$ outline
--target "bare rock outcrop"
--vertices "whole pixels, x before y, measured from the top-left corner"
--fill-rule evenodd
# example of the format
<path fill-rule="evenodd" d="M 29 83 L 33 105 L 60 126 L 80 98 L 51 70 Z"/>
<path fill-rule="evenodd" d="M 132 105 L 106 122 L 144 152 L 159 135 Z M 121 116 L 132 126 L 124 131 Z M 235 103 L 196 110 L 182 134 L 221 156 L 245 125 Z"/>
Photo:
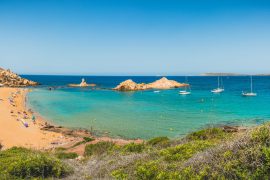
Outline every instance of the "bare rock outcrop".
<path fill-rule="evenodd" d="M 163 89 L 178 88 L 182 87 L 187 86 L 187 84 L 181 83 L 178 82 L 173 80 L 169 80 L 165 77 L 162 78 L 152 83 L 147 84 L 148 88 L 155 89 Z"/>
<path fill-rule="evenodd" d="M 132 91 L 141 90 L 145 90 L 146 88 L 146 84 L 138 84 L 133 81 L 134 80 L 129 79 L 121 83 L 116 87 L 115 86 L 114 90 L 125 91 Z"/>
<path fill-rule="evenodd" d="M 135 91 L 139 90 L 156 89 L 165 89 L 178 88 L 186 86 L 188 86 L 189 85 L 184 83 L 180 83 L 178 82 L 173 80 L 169 80 L 165 77 L 164 77 L 160 79 L 151 83 L 147 84 L 144 83 L 138 84 L 130 79 L 125 81 L 121 83 L 116 87 L 115 86 L 114 90 L 123 91 Z"/>
<path fill-rule="evenodd" d="M 6 70 L 2 68 L 0 68 L 0 86 L 15 87 L 19 87 L 34 86 L 38 85 L 38 83 L 21 77 L 19 75 L 12 72 L 8 69 L 9 70 Z"/>
<path fill-rule="evenodd" d="M 67 86 L 74 87 L 92 87 L 97 85 L 95 84 L 87 84 L 87 83 L 84 78 L 83 78 L 80 84 L 70 84 Z"/>

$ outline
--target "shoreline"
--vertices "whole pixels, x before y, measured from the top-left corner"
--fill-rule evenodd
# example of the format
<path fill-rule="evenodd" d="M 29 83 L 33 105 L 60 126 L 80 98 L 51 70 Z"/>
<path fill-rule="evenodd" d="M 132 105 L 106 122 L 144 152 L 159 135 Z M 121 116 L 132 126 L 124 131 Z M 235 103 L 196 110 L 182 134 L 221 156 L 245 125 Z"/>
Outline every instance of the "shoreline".
<path fill-rule="evenodd" d="M 2 87 L 0 90 L 0 127 L 0 142 L 5 150 L 14 146 L 19 146 L 36 149 L 45 149 L 43 150 L 54 148 L 57 146 L 64 145 L 68 144 L 75 140 L 75 138 L 64 136 L 60 133 L 45 131 L 41 130 L 42 126 L 47 122 L 43 118 L 38 116 L 35 121 L 32 120 L 33 112 L 29 111 L 26 106 L 26 96 L 29 90 L 25 88 L 16 88 Z"/>
<path fill-rule="evenodd" d="M 85 145 L 88 144 L 93 144 L 97 143 L 101 141 L 110 141 L 115 143 L 121 145 L 127 144 L 133 142 L 137 143 L 141 143 L 144 141 L 139 139 L 135 140 L 130 140 L 107 137 L 96 137 L 91 134 L 86 130 L 77 129 L 73 129 L 55 125 L 49 121 L 48 121 L 37 112 L 35 112 L 27 106 L 27 95 L 31 90 L 27 88 L 21 88 L 1 87 L 0 90 L 0 142 L 3 146 L 3 149 L 7 149 L 14 146 L 18 146 L 41 150 L 47 150 L 54 149 L 58 147 L 63 147 L 69 149 L 69 151 L 78 153 L 79 154 L 83 154 Z M 74 149 L 73 145 L 83 140 L 85 136 L 94 138 L 94 140 L 90 142 L 76 146 Z M 33 115 L 35 116 L 35 123 L 32 119 Z M 28 125 L 28 127 L 24 126 L 25 121 Z"/>

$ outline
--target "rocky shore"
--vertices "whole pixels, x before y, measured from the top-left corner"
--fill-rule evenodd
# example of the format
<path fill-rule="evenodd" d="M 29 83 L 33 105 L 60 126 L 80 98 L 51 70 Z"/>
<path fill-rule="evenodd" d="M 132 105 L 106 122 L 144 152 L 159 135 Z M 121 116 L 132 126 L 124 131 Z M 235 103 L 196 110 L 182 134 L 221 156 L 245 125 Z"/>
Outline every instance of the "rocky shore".
<path fill-rule="evenodd" d="M 12 72 L 8 69 L 9 70 L 6 70 L 2 68 L 0 68 L 0 86 L 13 87 L 19 87 L 34 86 L 38 85 L 38 83 L 21 77 L 18 75 Z"/>
<path fill-rule="evenodd" d="M 142 83 L 138 84 L 130 79 L 123 82 L 118 85 L 117 87 L 113 88 L 114 90 L 123 91 L 135 91 L 140 90 L 157 89 L 165 89 L 178 88 L 188 86 L 190 85 L 184 83 L 180 83 L 176 81 L 172 80 L 169 80 L 165 77 L 164 77 L 158 80 L 148 84 Z"/>

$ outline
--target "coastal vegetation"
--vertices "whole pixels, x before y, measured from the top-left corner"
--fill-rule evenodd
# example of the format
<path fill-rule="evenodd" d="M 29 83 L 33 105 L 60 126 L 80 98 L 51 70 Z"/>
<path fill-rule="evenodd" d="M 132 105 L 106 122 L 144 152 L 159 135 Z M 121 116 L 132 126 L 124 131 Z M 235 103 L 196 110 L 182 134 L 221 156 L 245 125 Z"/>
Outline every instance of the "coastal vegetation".
<path fill-rule="evenodd" d="M 113 148 L 114 144 L 110 142 L 99 142 L 96 144 L 92 144 L 86 145 L 85 150 L 85 151 L 84 155 L 87 156 L 96 155 L 100 155 L 106 152 L 107 152 Z"/>
<path fill-rule="evenodd" d="M 78 157 L 78 154 L 77 154 L 73 152 L 66 152 L 60 151 L 56 153 L 56 157 L 60 159 L 74 159 Z"/>
<path fill-rule="evenodd" d="M 51 177 L 60 178 L 66 176 L 72 172 L 70 167 L 65 164 L 57 158 L 49 154 L 49 153 L 32 150 L 18 147 L 14 147 L 7 150 L 0 151 L 0 170 L 1 178 L 6 179 L 19 179 L 42 178 L 47 178 Z"/>
<path fill-rule="evenodd" d="M 219 127 L 208 128 L 194 132 L 181 139 L 170 140 L 165 137 L 157 137 L 146 142 L 138 147 L 134 148 L 134 143 L 119 147 L 111 144 L 100 153 L 91 153 L 87 161 L 82 165 L 88 172 L 78 169 L 74 165 L 76 177 L 80 174 L 85 174 L 81 178 L 89 177 L 95 178 L 135 179 L 249 179 L 266 179 L 270 177 L 270 130 L 269 132 L 270 124 L 265 124 L 260 126 L 245 130 L 234 131 Z M 99 145 L 92 145 L 92 150 L 94 146 L 101 146 Z M 96 162 L 94 165 L 92 162 Z M 73 174 L 71 177 L 75 177 Z"/>
<path fill-rule="evenodd" d="M 71 147 L 75 147 L 80 145 L 83 144 L 84 144 L 91 141 L 94 141 L 96 139 L 89 137 L 83 137 L 83 140 L 78 142 Z"/>
<path fill-rule="evenodd" d="M 111 179 L 188 179 L 268 179 L 270 176 L 270 124 L 268 123 L 248 129 L 221 127 L 211 127 L 191 133 L 184 137 L 179 139 L 170 139 L 166 137 L 157 137 L 141 143 L 131 143 L 123 145 L 119 145 L 109 142 L 86 143 L 83 158 L 65 148 L 58 148 L 51 152 L 42 152 L 16 147 L 6 150 L 0 151 L 0 173 L 9 178 L 44 178 L 53 177 L 69 179 L 96 179 L 100 178 Z"/>

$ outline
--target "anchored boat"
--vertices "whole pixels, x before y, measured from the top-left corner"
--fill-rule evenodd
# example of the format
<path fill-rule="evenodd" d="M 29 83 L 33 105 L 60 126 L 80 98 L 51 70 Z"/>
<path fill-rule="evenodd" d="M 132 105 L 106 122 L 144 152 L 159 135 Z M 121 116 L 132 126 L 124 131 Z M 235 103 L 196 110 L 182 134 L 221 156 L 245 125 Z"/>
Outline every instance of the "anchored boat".
<path fill-rule="evenodd" d="M 185 85 L 185 90 L 179 91 L 179 94 L 182 95 L 187 95 L 191 94 L 191 92 L 190 85 L 186 86 Z M 188 81 L 187 75 L 186 77 L 186 84 L 189 84 Z"/>
<path fill-rule="evenodd" d="M 224 86 L 223 88 L 222 78 L 221 80 L 221 84 L 222 84 L 220 87 L 220 78 L 218 75 L 218 87 L 215 89 L 211 90 L 212 93 L 220 93 L 224 92 Z"/>
<path fill-rule="evenodd" d="M 253 79 L 251 75 L 250 78 L 250 92 L 242 92 L 242 96 L 247 97 L 257 96 L 257 93 L 254 93 L 253 90 Z"/>

